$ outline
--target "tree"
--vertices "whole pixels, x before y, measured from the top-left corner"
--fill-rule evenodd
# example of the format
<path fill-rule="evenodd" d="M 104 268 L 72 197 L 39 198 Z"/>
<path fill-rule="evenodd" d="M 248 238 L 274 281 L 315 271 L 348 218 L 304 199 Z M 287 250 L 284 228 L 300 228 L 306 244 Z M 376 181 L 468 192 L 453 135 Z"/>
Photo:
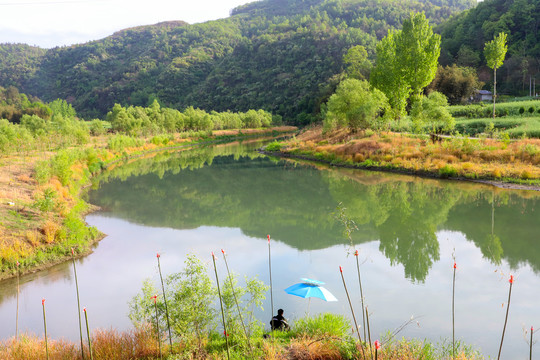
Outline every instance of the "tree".
<path fill-rule="evenodd" d="M 343 62 L 347 65 L 346 70 L 348 77 L 363 80 L 367 78 L 372 66 L 371 62 L 368 59 L 368 55 L 366 50 L 363 46 L 357 45 L 349 48 L 347 52 L 343 58 Z"/>
<path fill-rule="evenodd" d="M 418 97 L 411 107 L 410 115 L 412 119 L 415 132 L 422 132 L 426 125 L 430 127 L 429 131 L 433 134 L 443 131 L 448 132 L 454 129 L 455 125 L 455 121 L 454 119 L 447 109 L 448 103 L 445 95 L 437 91 L 433 91 L 426 97 L 422 96 Z"/>
<path fill-rule="evenodd" d="M 379 90 L 371 87 L 367 81 L 352 79 L 346 79 L 338 85 L 335 93 L 330 98 L 327 104 L 327 110 L 324 121 L 324 126 L 326 130 L 332 129 L 339 126 L 348 127 L 354 132 L 361 129 L 371 128 L 376 126 L 376 120 L 384 115 L 388 109 L 388 101 L 385 95 Z"/>
<path fill-rule="evenodd" d="M 484 49 L 484 54 L 488 67 L 494 70 L 494 82 L 493 105 L 493 118 L 495 118 L 496 89 L 496 72 L 499 67 L 503 65 L 505 57 L 507 50 L 507 46 L 506 42 L 508 34 L 501 32 L 490 41 L 485 44 Z"/>
<path fill-rule="evenodd" d="M 453 105 L 459 104 L 468 101 L 476 89 L 480 89 L 483 85 L 483 83 L 479 81 L 476 72 L 473 68 L 465 67 L 461 67 L 454 64 L 450 66 L 445 67 L 439 66 L 435 78 L 427 88 L 427 92 L 438 91 L 444 94 L 448 98 L 448 102 Z"/>
<path fill-rule="evenodd" d="M 377 44 L 377 55 L 375 67 L 372 72 L 371 81 L 374 86 L 382 91 L 388 98 L 397 119 L 405 113 L 405 108 L 410 95 L 420 96 L 423 90 L 435 77 L 440 51 L 440 35 L 434 33 L 423 12 L 418 14 L 411 14 L 410 18 L 403 22 L 403 29 L 399 31 L 389 31 L 388 35 Z"/>

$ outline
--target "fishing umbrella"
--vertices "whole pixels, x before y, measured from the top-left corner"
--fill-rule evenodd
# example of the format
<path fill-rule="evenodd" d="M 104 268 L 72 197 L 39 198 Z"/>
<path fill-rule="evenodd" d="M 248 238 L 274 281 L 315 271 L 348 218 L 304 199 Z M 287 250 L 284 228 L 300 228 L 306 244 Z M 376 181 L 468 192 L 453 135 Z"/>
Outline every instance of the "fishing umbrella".
<path fill-rule="evenodd" d="M 316 280 L 304 278 L 301 278 L 302 282 L 296 284 L 289 287 L 284 290 L 286 293 L 304 298 L 309 298 L 310 302 L 312 297 L 319 298 L 326 301 L 337 301 L 337 298 L 329 291 L 325 288 L 321 286 L 326 283 Z M 308 314 L 309 312 L 309 303 L 308 305 Z"/>

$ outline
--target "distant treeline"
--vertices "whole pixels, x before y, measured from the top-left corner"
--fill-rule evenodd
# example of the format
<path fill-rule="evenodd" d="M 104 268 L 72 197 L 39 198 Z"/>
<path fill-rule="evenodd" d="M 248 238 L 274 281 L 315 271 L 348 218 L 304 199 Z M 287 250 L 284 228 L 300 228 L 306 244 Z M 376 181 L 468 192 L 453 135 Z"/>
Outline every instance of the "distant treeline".
<path fill-rule="evenodd" d="M 268 127 L 281 124 L 281 117 L 262 110 L 252 110 L 242 113 L 206 111 L 189 107 L 182 112 L 175 109 L 161 107 L 156 99 L 149 107 L 130 106 L 126 108 L 116 103 L 103 121 L 98 119 L 87 121 L 79 119 L 73 107 L 64 100 L 58 99 L 46 105 L 37 99 L 29 100 L 27 95 L 19 93 L 16 88 L 11 87 L 7 89 L 0 88 L 0 153 L 19 152 L 33 150 L 55 149 L 84 144 L 90 140 L 90 135 L 102 135 L 109 132 L 132 136 L 155 136 L 175 133 L 190 132 L 196 135 L 197 132 L 209 132 L 213 130 L 255 128 Z M 168 141 L 168 135 L 159 141 Z"/>
<path fill-rule="evenodd" d="M 44 100 L 65 99 L 85 118 L 103 117 L 117 103 L 136 106 L 149 106 L 156 98 L 164 107 L 184 109 L 190 106 L 206 110 L 246 112 L 250 109 L 262 109 L 282 116 L 286 123 L 303 124 L 310 122 L 319 111 L 320 107 L 334 91 L 343 71 L 343 55 L 354 45 L 364 45 L 373 61 L 376 42 L 387 35 L 389 29 L 400 28 L 403 20 L 412 12 L 424 12 L 433 24 L 438 24 L 455 14 L 476 4 L 476 0 L 413 0 L 409 1 L 379 0 L 262 0 L 234 9 L 230 18 L 190 25 L 181 21 L 127 29 L 101 40 L 79 45 L 44 50 L 22 45 L 0 44 L 0 86 L 14 85 L 24 92 L 38 96 Z"/>

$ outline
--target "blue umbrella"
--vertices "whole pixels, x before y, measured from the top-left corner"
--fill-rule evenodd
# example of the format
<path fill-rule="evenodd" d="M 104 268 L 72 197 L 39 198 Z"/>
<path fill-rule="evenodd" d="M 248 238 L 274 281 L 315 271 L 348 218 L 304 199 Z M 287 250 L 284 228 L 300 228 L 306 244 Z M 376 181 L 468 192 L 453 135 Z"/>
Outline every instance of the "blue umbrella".
<path fill-rule="evenodd" d="M 333 295 L 325 288 L 321 286 L 325 283 L 323 282 L 311 279 L 301 278 L 302 282 L 296 284 L 289 287 L 284 290 L 286 293 L 304 298 L 309 298 L 314 297 L 319 298 L 326 301 L 337 301 L 337 298 Z"/>

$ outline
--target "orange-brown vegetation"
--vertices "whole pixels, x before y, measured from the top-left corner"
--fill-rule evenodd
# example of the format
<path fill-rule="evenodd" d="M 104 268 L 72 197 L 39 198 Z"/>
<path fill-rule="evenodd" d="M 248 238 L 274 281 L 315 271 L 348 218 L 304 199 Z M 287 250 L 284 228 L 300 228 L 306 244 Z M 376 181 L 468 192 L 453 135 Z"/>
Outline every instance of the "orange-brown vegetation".
<path fill-rule="evenodd" d="M 361 133 L 346 135 L 342 129 L 334 133 L 323 134 L 321 127 L 313 127 L 286 143 L 283 151 L 317 155 L 347 162 L 352 165 L 370 160 L 370 165 L 380 168 L 392 168 L 414 173 L 430 173 L 438 175 L 441 169 L 450 169 L 456 176 L 474 179 L 501 179 L 540 180 L 540 139 L 528 139 L 512 141 L 503 141 L 491 139 L 446 138 L 433 142 L 426 137 L 387 132 L 369 134 Z"/>

